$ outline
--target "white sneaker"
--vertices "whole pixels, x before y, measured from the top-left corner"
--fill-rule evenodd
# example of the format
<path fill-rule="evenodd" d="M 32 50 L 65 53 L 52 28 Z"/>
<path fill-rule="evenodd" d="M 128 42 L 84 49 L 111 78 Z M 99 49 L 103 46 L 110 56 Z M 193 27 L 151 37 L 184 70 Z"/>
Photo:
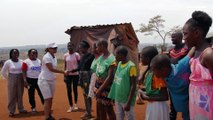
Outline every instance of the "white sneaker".
<path fill-rule="evenodd" d="M 77 104 L 74 104 L 74 110 L 77 111 L 79 109 Z"/>
<path fill-rule="evenodd" d="M 32 110 L 32 113 L 36 113 L 36 109 L 34 107 Z"/>
<path fill-rule="evenodd" d="M 70 107 L 67 111 L 68 113 L 73 111 L 72 107 Z"/>

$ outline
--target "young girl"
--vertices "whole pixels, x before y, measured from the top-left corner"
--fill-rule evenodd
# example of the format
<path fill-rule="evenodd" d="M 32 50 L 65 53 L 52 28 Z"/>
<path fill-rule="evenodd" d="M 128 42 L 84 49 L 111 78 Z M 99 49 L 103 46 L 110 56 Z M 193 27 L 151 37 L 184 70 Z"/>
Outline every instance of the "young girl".
<path fill-rule="evenodd" d="M 122 46 L 118 46 L 115 51 L 116 59 L 116 61 L 119 61 L 115 72 L 114 77 L 113 83 L 110 91 L 108 97 L 114 100 L 115 100 L 115 102 L 116 116 L 117 120 L 123 120 L 125 114 L 127 120 L 133 120 L 135 119 L 134 114 L 134 106 L 136 98 L 136 80 L 137 72 L 135 64 L 127 58 L 128 53 L 128 49 L 126 47 Z"/>
<path fill-rule="evenodd" d="M 41 71 L 41 63 L 40 59 L 37 58 L 38 54 L 37 50 L 35 49 L 31 49 L 28 51 L 28 55 L 29 59 L 28 57 L 27 59 L 23 61 L 22 68 L 23 75 L 25 82 L 26 84 L 27 82 L 28 90 L 29 102 L 31 106 L 32 112 L 33 113 L 37 112 L 36 111 L 35 93 L 35 90 L 37 90 L 37 92 L 41 100 L 42 104 L 44 104 L 44 100 L 41 92 L 38 85 L 38 77 Z"/>
<path fill-rule="evenodd" d="M 205 41 L 206 34 L 207 34 L 212 23 L 212 19 L 207 13 L 200 11 L 196 11 L 192 13 L 192 18 L 189 19 L 185 24 L 183 28 L 183 33 L 186 44 L 189 47 L 195 46 L 196 48 L 194 57 L 190 60 L 191 73 L 190 77 L 189 96 L 189 106 L 190 116 L 192 120 L 199 119 L 205 119 L 212 120 L 213 118 L 213 65 L 212 63 L 213 59 L 213 51 L 210 43 L 208 43 L 206 39 Z"/>
<path fill-rule="evenodd" d="M 6 61 L 5 62 L 2 68 L 1 72 L 4 78 L 8 80 L 8 105 L 9 117 L 13 117 L 16 110 L 16 106 L 18 106 L 18 109 L 20 113 L 24 113 L 28 112 L 24 109 L 23 102 L 24 85 L 24 81 L 21 67 L 23 62 L 23 60 L 19 59 L 19 50 L 17 49 L 11 49 L 9 55 L 9 59 Z"/>
<path fill-rule="evenodd" d="M 66 85 L 67 91 L 67 95 L 70 107 L 69 108 L 67 111 L 68 112 L 77 111 L 78 109 L 77 103 L 78 99 L 78 88 L 79 74 L 80 73 L 76 72 L 71 73 L 71 72 L 66 76 L 64 76 L 64 80 Z M 73 44 L 70 42 L 68 42 L 67 45 L 68 52 L 64 54 L 64 70 L 70 71 L 76 68 L 77 68 L 78 64 L 80 60 L 80 56 L 79 53 L 78 53 L 73 50 L 74 44 Z M 72 88 L 73 86 L 74 98 L 74 103 L 75 103 L 73 106 L 72 93 Z"/>
<path fill-rule="evenodd" d="M 189 113 L 189 107 L 188 109 L 189 103 L 189 95 L 188 91 L 189 81 L 190 70 L 189 63 L 190 58 L 192 57 L 194 52 L 194 48 L 190 50 L 190 51 L 187 55 L 187 56 L 182 59 L 176 64 L 171 64 L 171 60 L 168 56 L 164 55 L 158 55 L 153 58 L 150 64 L 150 67 L 153 72 L 154 75 L 160 78 L 163 78 L 166 82 L 166 84 L 169 90 L 174 107 L 177 112 L 182 112 L 183 118 L 183 120 L 190 120 Z"/>
<path fill-rule="evenodd" d="M 162 120 L 169 120 L 169 114 L 168 105 L 167 100 L 168 102 L 168 96 L 167 89 L 165 83 L 165 81 L 153 75 L 152 71 L 150 70 L 150 66 L 149 66 L 152 59 L 152 58 L 158 54 L 158 52 L 156 48 L 151 46 L 148 46 L 143 49 L 141 53 L 142 60 L 142 64 L 144 65 L 148 65 L 148 67 L 144 75 L 145 85 L 145 87 L 146 91 L 144 92 L 141 90 L 139 90 L 140 95 L 142 95 L 138 97 L 142 97 L 144 100 L 148 100 L 148 102 L 146 110 L 146 120 L 157 120 L 155 119 Z"/>
<path fill-rule="evenodd" d="M 92 98 L 94 98 L 95 97 L 94 92 L 93 90 L 95 86 L 95 82 L 97 77 L 95 73 L 97 65 L 98 59 L 101 54 L 102 53 L 98 53 L 97 49 L 96 51 L 97 47 L 95 42 L 92 47 L 92 53 L 95 57 L 92 63 L 90 68 L 92 73 L 90 83 L 89 89 L 89 93 L 88 96 Z"/>

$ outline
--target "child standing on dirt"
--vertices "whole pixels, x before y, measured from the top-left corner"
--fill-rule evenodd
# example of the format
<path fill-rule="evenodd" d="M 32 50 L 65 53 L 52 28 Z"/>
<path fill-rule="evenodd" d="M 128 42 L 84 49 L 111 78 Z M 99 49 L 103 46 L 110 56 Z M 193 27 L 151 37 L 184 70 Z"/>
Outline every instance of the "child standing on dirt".
<path fill-rule="evenodd" d="M 114 80 L 110 91 L 108 97 L 115 100 L 115 102 L 116 116 L 117 120 L 122 120 L 124 119 L 124 115 L 126 115 L 127 120 L 133 120 L 135 119 L 134 114 L 134 106 L 136 98 L 136 80 L 137 72 L 135 64 L 127 58 L 128 53 L 128 49 L 127 48 L 123 46 L 120 46 L 116 48 L 115 52 L 116 56 L 116 60 L 120 62 L 118 63 L 114 77 Z"/>
<path fill-rule="evenodd" d="M 145 92 L 139 89 L 138 92 L 139 92 L 139 96 L 138 97 L 148 101 L 147 107 L 146 110 L 146 120 L 169 120 L 169 114 L 168 105 L 167 100 L 168 102 L 168 97 L 167 88 L 164 80 L 153 75 L 153 73 L 151 69 L 150 68 L 150 63 L 153 57 L 159 54 L 156 48 L 152 46 L 147 46 L 142 50 L 141 55 L 142 59 L 141 60 L 143 65 L 148 65 L 147 69 L 144 74 L 145 86 Z"/>
<path fill-rule="evenodd" d="M 188 92 L 189 82 L 190 69 L 189 62 L 190 58 L 193 56 L 194 52 L 194 48 L 192 48 L 186 56 L 177 63 L 179 64 L 173 65 L 175 64 L 171 64 L 171 61 L 168 56 L 164 55 L 158 55 L 153 58 L 150 64 L 150 67 L 153 72 L 153 74 L 160 78 L 164 78 L 168 87 L 169 91 L 170 92 L 174 107 L 177 112 L 182 112 L 183 114 L 183 120 L 190 120 L 189 111 L 189 90 Z"/>
<path fill-rule="evenodd" d="M 108 75 L 108 73 L 110 66 L 115 60 L 115 59 L 114 55 L 109 52 L 107 48 L 108 48 L 108 44 L 107 40 L 103 39 L 97 42 L 97 49 L 99 53 L 104 53 L 97 59 L 99 59 L 97 64 L 96 73 L 97 78 L 95 83 L 95 87 L 94 90 L 97 103 L 96 102 L 97 108 L 97 119 L 100 120 L 107 120 L 108 117 L 110 120 L 114 120 L 116 119 L 113 107 L 113 103 L 112 100 L 107 97 L 111 87 L 111 85 L 109 85 L 104 89 L 102 90 L 100 95 L 97 95 L 97 91 L 102 85 L 105 81 Z"/>

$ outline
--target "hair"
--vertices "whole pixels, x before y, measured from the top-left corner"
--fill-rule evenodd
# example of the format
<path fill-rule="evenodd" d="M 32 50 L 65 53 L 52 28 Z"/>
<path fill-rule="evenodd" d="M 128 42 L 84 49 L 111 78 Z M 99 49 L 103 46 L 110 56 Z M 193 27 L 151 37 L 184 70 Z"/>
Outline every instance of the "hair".
<path fill-rule="evenodd" d="M 81 41 L 79 45 L 80 45 L 84 48 L 90 48 L 90 46 L 88 42 L 84 40 L 82 41 Z"/>
<path fill-rule="evenodd" d="M 97 46 L 102 46 L 106 48 L 108 47 L 108 41 L 106 39 L 102 39 L 98 41 L 97 42 Z"/>
<path fill-rule="evenodd" d="M 191 25 L 192 29 L 195 28 L 201 29 L 203 32 L 204 37 L 206 36 L 208 32 L 210 27 L 211 27 L 212 23 L 212 18 L 206 13 L 202 11 L 194 11 L 192 14 L 192 18 L 189 19 L 186 23 Z"/>
<path fill-rule="evenodd" d="M 18 52 L 18 56 L 19 54 L 19 50 L 14 48 L 15 49 L 11 49 L 9 53 L 9 58 L 12 59 L 12 54 L 15 50 L 16 51 Z"/>
<path fill-rule="evenodd" d="M 171 34 L 174 35 L 175 35 L 182 40 L 183 36 L 183 33 L 180 31 L 176 31 Z"/>
<path fill-rule="evenodd" d="M 163 54 L 158 54 L 160 55 L 157 55 L 151 60 L 150 67 L 155 69 L 160 70 L 163 68 L 167 68 L 171 66 L 171 62 L 168 56 Z"/>
<path fill-rule="evenodd" d="M 115 49 L 115 53 L 118 54 L 120 54 L 126 57 L 128 54 L 128 48 L 122 45 L 120 46 L 119 46 Z"/>
<path fill-rule="evenodd" d="M 38 54 L 38 51 L 34 48 L 30 49 L 28 51 L 28 57 L 33 50 L 37 53 L 35 54 Z"/>
<path fill-rule="evenodd" d="M 146 46 L 148 47 L 144 47 L 141 52 L 143 52 L 145 56 L 149 58 L 151 60 L 154 56 L 158 55 L 158 51 L 156 47 L 152 46 Z"/>

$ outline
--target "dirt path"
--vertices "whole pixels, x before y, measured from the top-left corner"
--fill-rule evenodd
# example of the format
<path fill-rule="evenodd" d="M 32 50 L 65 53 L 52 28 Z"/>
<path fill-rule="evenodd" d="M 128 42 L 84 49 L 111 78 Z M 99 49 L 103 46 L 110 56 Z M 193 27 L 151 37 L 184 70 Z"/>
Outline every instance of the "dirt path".
<path fill-rule="evenodd" d="M 79 88 L 79 93 L 78 104 L 80 109 L 78 112 L 74 112 L 68 113 L 66 112 L 69 106 L 66 94 L 66 90 L 65 85 L 63 81 L 63 76 L 61 75 L 57 75 L 56 91 L 55 94 L 53 102 L 53 115 L 56 119 L 57 120 L 80 120 L 80 116 L 84 113 L 85 109 L 84 108 L 84 102 L 82 92 L 79 86 L 78 90 Z M 7 81 L 5 80 L 0 80 L 0 119 L 3 120 L 42 120 L 44 119 L 43 112 L 43 107 L 38 97 L 37 93 L 36 93 L 37 113 L 33 114 L 30 113 L 31 109 L 29 104 L 28 102 L 28 98 L 27 91 L 25 88 L 23 100 L 24 100 L 24 105 L 26 110 L 30 112 L 26 114 L 19 114 L 16 110 L 15 116 L 12 118 L 8 117 L 7 106 Z M 135 108 L 135 114 L 136 120 L 144 120 L 145 116 L 145 112 L 146 104 L 142 104 L 144 105 L 136 105 Z M 93 100 L 92 113 L 92 115 L 96 116 L 95 101 L 96 100 Z M 179 119 L 180 120 L 180 116 Z"/>

